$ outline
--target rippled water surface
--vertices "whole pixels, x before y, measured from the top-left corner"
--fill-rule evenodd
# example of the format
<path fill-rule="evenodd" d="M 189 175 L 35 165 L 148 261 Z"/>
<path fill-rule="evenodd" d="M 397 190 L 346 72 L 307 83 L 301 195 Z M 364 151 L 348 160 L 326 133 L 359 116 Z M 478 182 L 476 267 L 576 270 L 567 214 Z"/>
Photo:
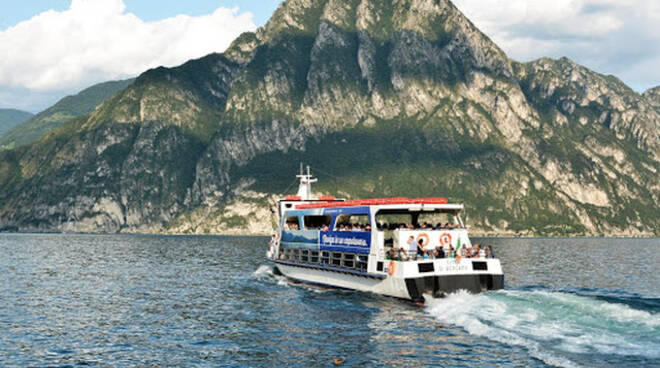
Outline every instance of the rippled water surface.
<path fill-rule="evenodd" d="M 660 366 L 660 239 L 478 239 L 492 244 L 505 269 L 506 290 L 473 295 L 458 293 L 417 306 L 394 299 L 356 292 L 327 291 L 294 285 L 274 276 L 264 257 L 267 239 L 260 237 L 212 237 L 101 235 L 0 235 L 0 366 L 209 366 L 292 367 L 333 366 L 333 358 L 341 358 L 345 367 L 400 366 L 490 366 L 533 367 L 558 366 L 619 367 Z"/>

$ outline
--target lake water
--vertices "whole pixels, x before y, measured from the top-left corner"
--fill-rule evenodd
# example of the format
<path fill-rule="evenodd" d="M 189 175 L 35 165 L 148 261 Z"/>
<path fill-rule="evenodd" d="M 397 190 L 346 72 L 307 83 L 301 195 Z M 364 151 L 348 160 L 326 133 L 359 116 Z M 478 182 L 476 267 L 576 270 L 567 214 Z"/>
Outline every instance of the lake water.
<path fill-rule="evenodd" d="M 332 367 L 334 357 L 344 359 L 343 367 L 496 366 L 523 367 L 567 366 L 608 367 L 660 366 L 660 239 L 478 239 L 492 244 L 505 269 L 505 290 L 474 295 L 459 293 L 428 302 L 424 308 L 394 299 L 356 292 L 326 291 L 290 284 L 273 274 L 264 257 L 267 237 L 99 235 L 42 235 L 0 234 L 0 366 L 124 367 L 141 366 Z"/>

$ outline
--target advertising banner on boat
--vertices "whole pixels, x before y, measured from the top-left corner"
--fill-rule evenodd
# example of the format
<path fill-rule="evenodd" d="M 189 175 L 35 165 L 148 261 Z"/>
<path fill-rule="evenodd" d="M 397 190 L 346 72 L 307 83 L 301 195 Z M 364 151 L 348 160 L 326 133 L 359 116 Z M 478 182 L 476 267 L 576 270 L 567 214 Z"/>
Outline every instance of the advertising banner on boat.
<path fill-rule="evenodd" d="M 368 254 L 370 250 L 371 236 L 371 232 L 332 231 L 334 232 L 320 232 L 320 247 L 322 251 L 332 251 L 358 253 Z"/>
<path fill-rule="evenodd" d="M 307 230 L 298 230 L 294 231 L 282 231 L 281 246 L 283 249 L 288 247 L 317 250 L 319 249 L 319 231 Z"/>

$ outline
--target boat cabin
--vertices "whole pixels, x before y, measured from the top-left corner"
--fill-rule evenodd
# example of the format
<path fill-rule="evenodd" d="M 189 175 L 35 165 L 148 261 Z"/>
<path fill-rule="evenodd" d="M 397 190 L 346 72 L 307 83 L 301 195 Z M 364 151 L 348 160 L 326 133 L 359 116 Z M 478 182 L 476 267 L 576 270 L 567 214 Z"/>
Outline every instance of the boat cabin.
<path fill-rule="evenodd" d="M 400 261 L 417 262 L 433 257 L 436 250 L 442 248 L 445 255 L 463 248 L 472 247 L 467 232 L 460 216 L 463 206 L 459 204 L 448 204 L 446 198 L 388 198 L 353 201 L 306 203 L 298 203 L 288 210 L 284 210 L 280 220 L 279 245 L 278 259 L 286 261 L 321 265 L 364 272 L 384 272 L 386 267 L 385 263 L 393 259 Z M 426 255 L 418 256 L 418 244 L 426 251 Z"/>

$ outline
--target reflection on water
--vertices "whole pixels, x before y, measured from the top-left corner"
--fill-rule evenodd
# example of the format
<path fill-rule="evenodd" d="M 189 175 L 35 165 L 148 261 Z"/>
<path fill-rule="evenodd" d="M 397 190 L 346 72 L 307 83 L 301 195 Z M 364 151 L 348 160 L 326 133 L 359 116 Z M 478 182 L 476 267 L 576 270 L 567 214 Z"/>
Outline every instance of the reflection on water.
<path fill-rule="evenodd" d="M 264 258 L 267 239 L 258 237 L 234 237 L 46 235 L 0 235 L 0 365 L 15 366 L 71 365 L 112 366 L 332 366 L 334 357 L 343 357 L 345 366 L 543 366 L 550 365 L 633 366 L 660 364 L 660 357 L 638 347 L 643 340 L 656 350 L 660 328 L 658 321 L 660 286 L 656 269 L 660 244 L 659 240 L 546 239 L 481 239 L 477 241 L 492 243 L 505 268 L 507 291 L 475 295 L 456 294 L 422 308 L 399 300 L 355 292 L 328 291 L 293 285 L 273 275 Z M 647 254 L 643 259 L 632 255 Z"/>

